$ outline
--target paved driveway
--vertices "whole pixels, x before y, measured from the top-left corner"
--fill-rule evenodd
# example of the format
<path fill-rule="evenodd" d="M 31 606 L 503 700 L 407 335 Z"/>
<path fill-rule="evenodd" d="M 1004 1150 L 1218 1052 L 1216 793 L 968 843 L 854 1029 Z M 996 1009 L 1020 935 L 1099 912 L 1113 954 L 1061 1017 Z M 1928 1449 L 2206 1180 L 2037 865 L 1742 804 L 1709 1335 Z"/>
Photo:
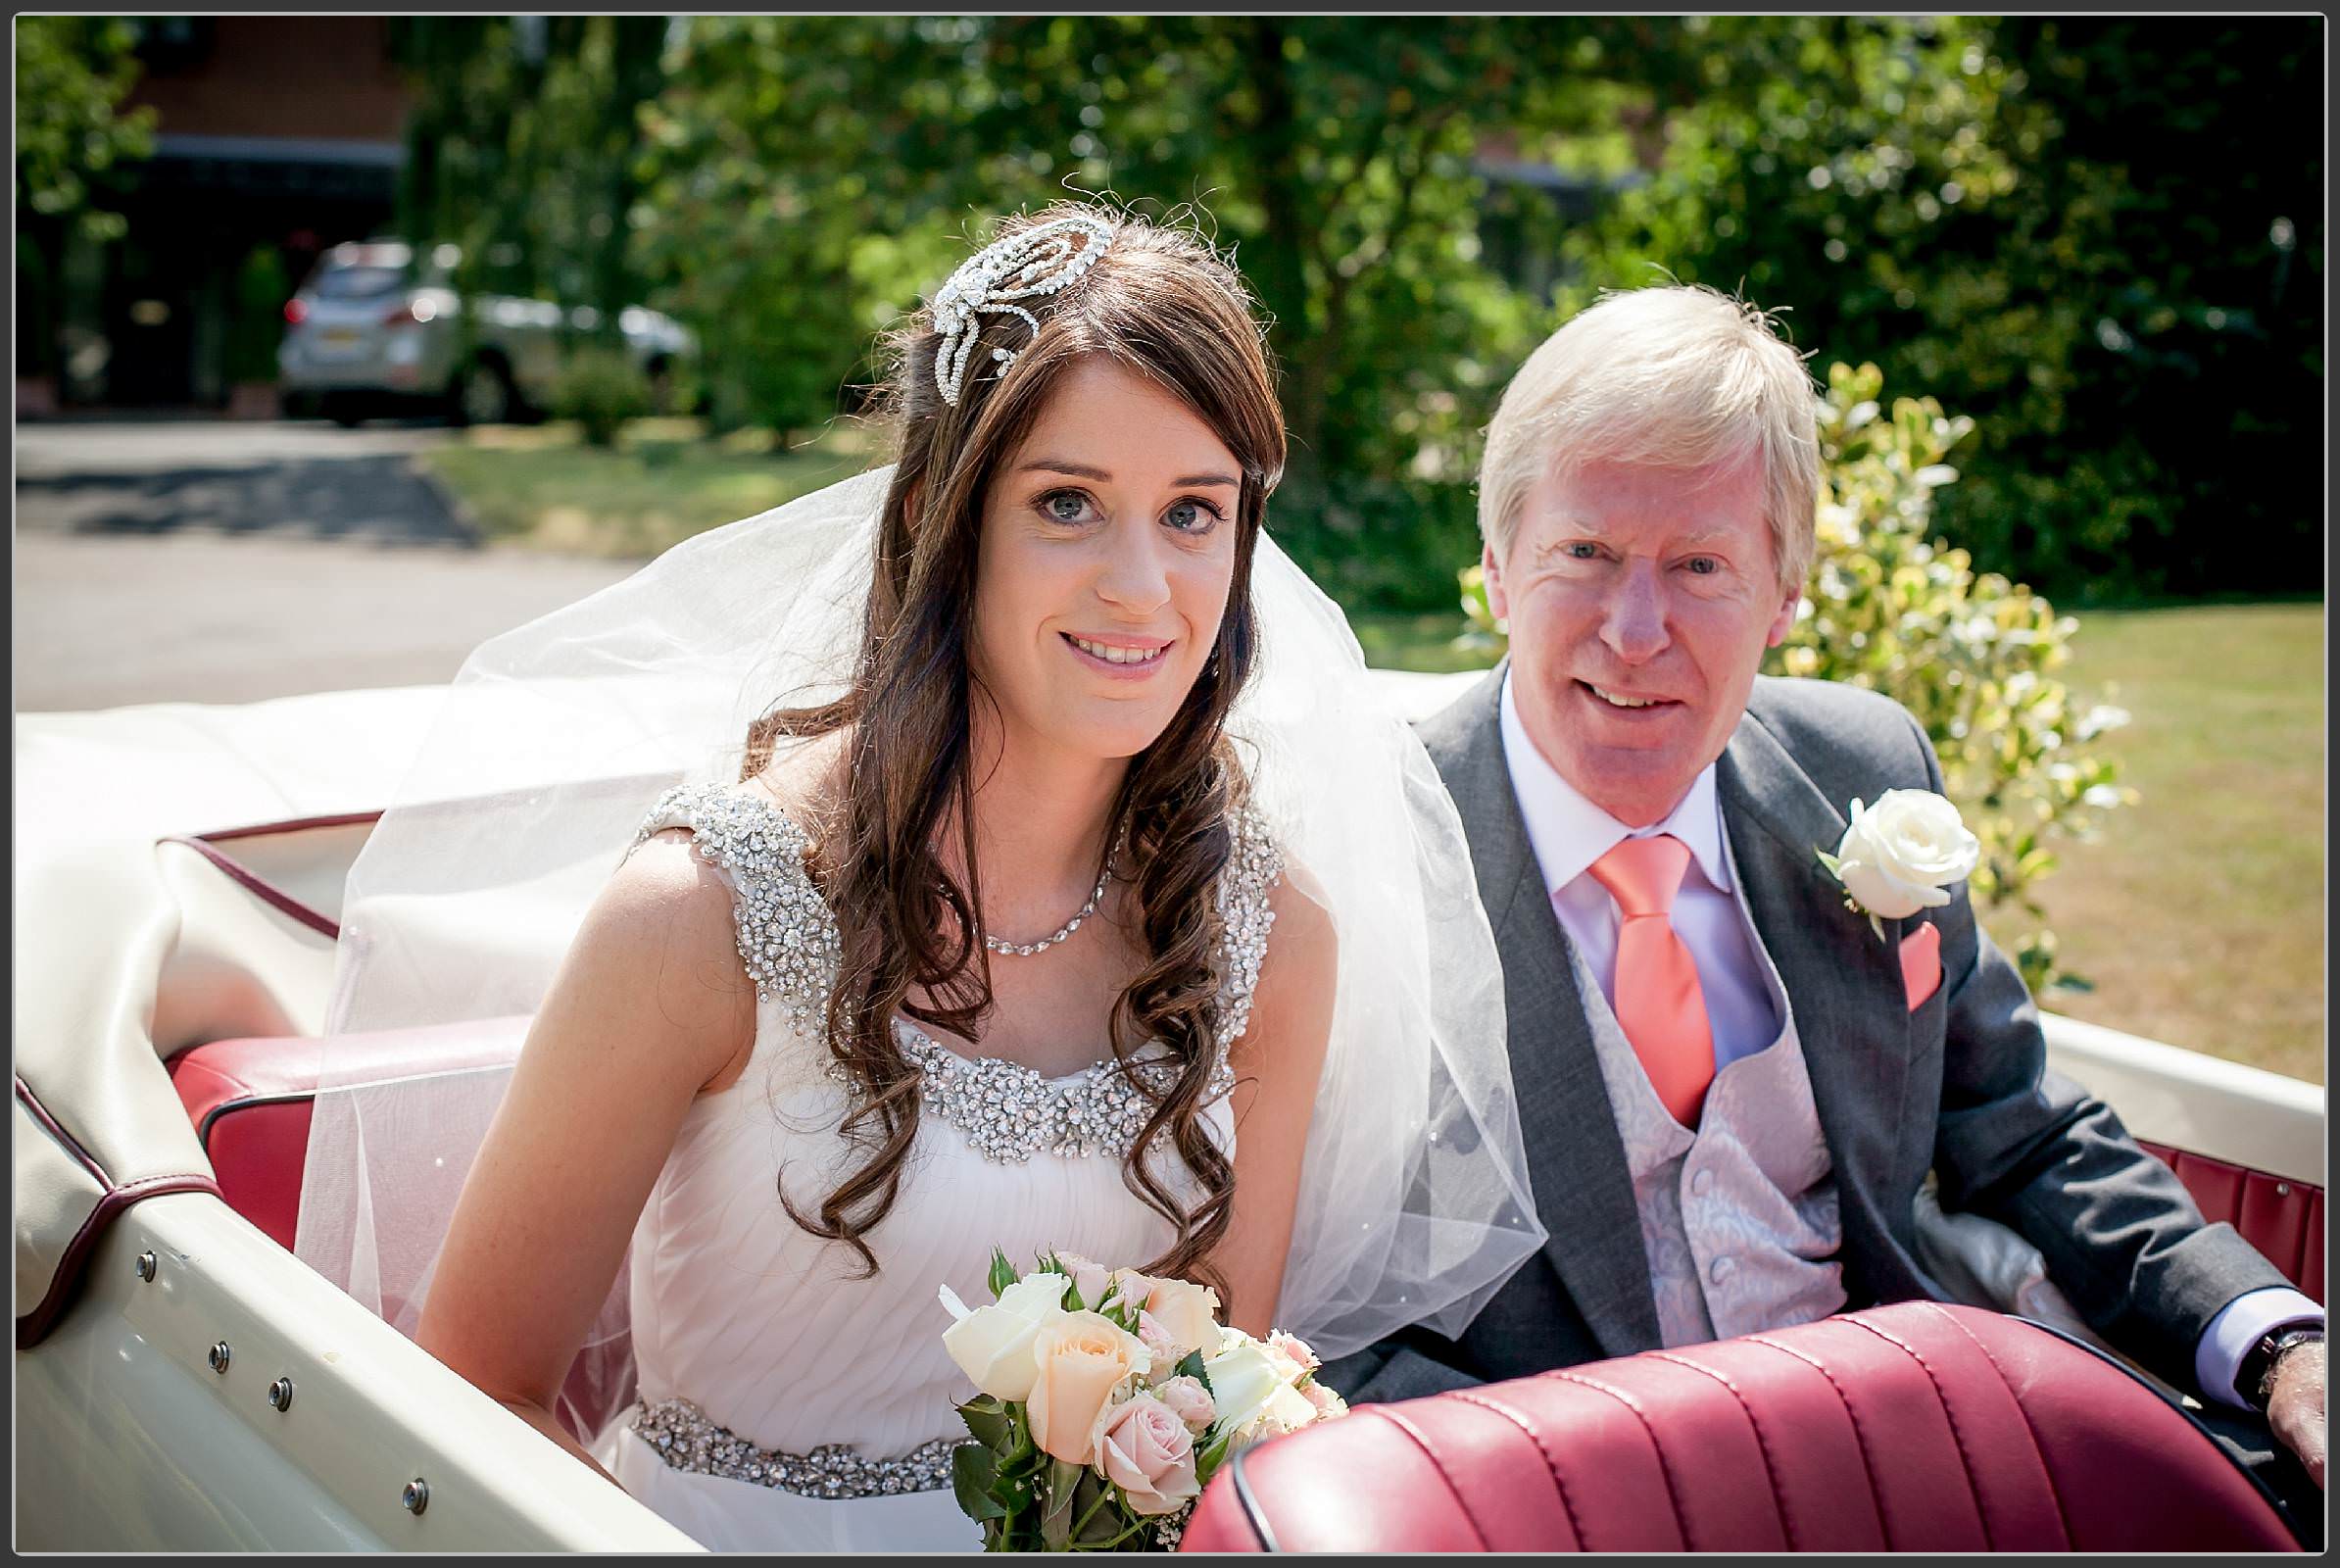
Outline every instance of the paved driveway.
<path fill-rule="evenodd" d="M 21 425 L 18 430 L 14 595 L 15 705 L 21 710 L 74 710 L 157 701 L 242 702 L 317 690 L 444 681 L 478 641 L 620 579 L 632 565 L 482 547 L 409 458 L 450 434 L 432 427 L 175 422 Z"/>

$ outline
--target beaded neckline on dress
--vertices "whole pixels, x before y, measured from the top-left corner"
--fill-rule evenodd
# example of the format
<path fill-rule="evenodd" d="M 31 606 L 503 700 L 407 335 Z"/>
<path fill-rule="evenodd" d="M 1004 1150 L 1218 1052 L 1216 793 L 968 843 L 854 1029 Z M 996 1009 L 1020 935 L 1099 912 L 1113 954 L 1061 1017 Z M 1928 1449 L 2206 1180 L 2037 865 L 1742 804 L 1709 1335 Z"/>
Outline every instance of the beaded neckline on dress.
<path fill-rule="evenodd" d="M 716 785 L 685 786 L 668 790 L 645 819 L 634 846 L 667 826 L 689 825 L 702 858 L 731 872 L 739 950 L 761 1002 L 776 1004 L 792 1024 L 808 1033 L 824 1015 L 842 947 L 833 912 L 805 868 L 809 837 L 777 804 Z M 899 1016 L 894 1021 L 897 1040 L 928 1082 L 927 1107 L 989 1160 L 1020 1164 L 1042 1151 L 1060 1156 L 1126 1155 L 1151 1114 L 1153 1101 L 1137 1079 L 1168 1071 L 1166 1059 L 1144 1054 L 1127 1066 L 1111 1054 L 1052 1078 L 1007 1057 L 964 1055 Z M 1244 1029 L 1273 913 L 1267 897 L 1281 873 L 1281 858 L 1255 812 L 1237 819 L 1235 851 L 1215 892 L 1223 926 L 1216 1057 L 1206 1096 L 1215 1101 L 1234 1087 L 1227 1050 Z M 830 1077 L 845 1078 L 842 1064 L 829 1064 Z"/>

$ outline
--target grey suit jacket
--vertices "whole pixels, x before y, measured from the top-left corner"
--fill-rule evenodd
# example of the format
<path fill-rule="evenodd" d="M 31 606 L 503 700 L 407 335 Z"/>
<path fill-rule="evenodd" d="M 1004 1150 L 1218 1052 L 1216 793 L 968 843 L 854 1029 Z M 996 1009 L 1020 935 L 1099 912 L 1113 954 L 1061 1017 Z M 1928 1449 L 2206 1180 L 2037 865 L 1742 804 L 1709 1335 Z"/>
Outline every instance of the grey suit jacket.
<path fill-rule="evenodd" d="M 1732 862 L 1763 939 L 1790 996 L 1840 1200 L 1843 1280 L 1851 1307 L 1943 1294 L 1915 1256 L 1912 1202 L 1929 1167 L 1937 1171 L 1943 1204 L 2006 1222 L 2042 1250 L 2053 1279 L 2094 1328 L 2168 1383 L 2192 1390 L 2197 1340 L 2218 1309 L 2245 1291 L 2288 1282 L 2227 1224 L 2206 1224 L 2176 1178 L 2129 1138 L 2111 1109 L 2047 1068 L 2036 1010 L 2017 969 L 1978 927 L 1962 884 L 1949 906 L 1887 924 L 1882 945 L 1816 858 L 1841 839 L 1848 803 L 1894 788 L 1942 789 L 1940 765 L 1918 723 L 1890 699 L 1840 684 L 1761 677 L 1717 769 Z M 1501 669 L 1418 728 L 1459 808 L 1504 970 L 1510 1058 L 1536 1204 L 1551 1236 L 1454 1342 L 1417 1327 L 1333 1364 L 1323 1375 L 1353 1402 L 1399 1399 L 1659 1347 L 1660 1335 L 1628 1168 L 1561 928 L 1545 889 L 1509 779 L 1497 721 Z M 1938 924 L 1944 982 L 1917 1010 L 1908 1009 L 1897 946 L 1919 918 Z"/>

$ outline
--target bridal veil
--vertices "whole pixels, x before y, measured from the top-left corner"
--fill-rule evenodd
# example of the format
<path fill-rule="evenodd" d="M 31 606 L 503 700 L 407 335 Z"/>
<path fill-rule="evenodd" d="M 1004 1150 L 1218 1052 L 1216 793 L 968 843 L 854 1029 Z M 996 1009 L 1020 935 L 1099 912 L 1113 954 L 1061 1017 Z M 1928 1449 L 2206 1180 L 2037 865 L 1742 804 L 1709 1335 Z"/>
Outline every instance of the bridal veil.
<path fill-rule="evenodd" d="M 588 905 L 613 870 L 650 805 L 671 784 L 736 780 L 750 721 L 778 700 L 816 701 L 844 690 L 860 638 L 877 520 L 891 470 L 880 469 L 681 543 L 623 582 L 482 644 L 457 675 L 419 756 L 349 874 L 328 1034 L 527 1015 L 535 1010 Z M 1539 1243 L 1508 1066 L 1500 972 L 1458 816 L 1422 746 L 1383 702 L 1341 613 L 1262 532 L 1252 577 L 1262 658 L 1229 720 L 1271 830 L 1324 886 L 1340 941 L 1337 997 L 1277 1321 L 1332 1359 L 1416 1321 L 1454 1336 Z M 301 1257 L 411 1334 L 459 1191 L 509 1076 L 509 1065 L 384 1084 L 337 1081 L 329 1057 L 313 1119 L 297 1240 Z M 623 1273 L 595 1332 L 609 1381 L 623 1376 Z M 904 1282 L 905 1300 L 931 1300 L 931 1286 Z"/>

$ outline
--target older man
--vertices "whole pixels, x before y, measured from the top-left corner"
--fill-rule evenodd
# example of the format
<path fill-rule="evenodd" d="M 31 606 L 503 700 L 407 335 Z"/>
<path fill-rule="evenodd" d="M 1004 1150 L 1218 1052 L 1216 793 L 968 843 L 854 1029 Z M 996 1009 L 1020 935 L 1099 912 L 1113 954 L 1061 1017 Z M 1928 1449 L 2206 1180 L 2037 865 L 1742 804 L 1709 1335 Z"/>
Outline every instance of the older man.
<path fill-rule="evenodd" d="M 1459 807 L 1504 964 L 1510 1054 L 1548 1247 L 1508 1282 L 1458 1342 L 1413 1330 L 1335 1366 L 1329 1376 L 1355 1400 L 1392 1400 L 1608 1356 L 1779 1328 L 1878 1301 L 1945 1295 L 1919 1260 L 1912 1205 L 1931 1169 L 1944 1206 L 2002 1220 L 2042 1251 L 2050 1277 L 2099 1334 L 2164 1379 L 2231 1410 L 2247 1435 L 2260 1409 L 2320 1487 L 2323 1451 L 2323 1313 L 2225 1224 L 2206 1224 L 2173 1174 L 2132 1143 L 2110 1109 L 2046 1069 L 2038 1016 L 2018 972 L 1978 927 L 1961 880 L 1938 907 L 1880 909 L 1883 940 L 1817 852 L 1838 848 L 1853 800 L 1943 787 L 1923 729 L 1889 699 L 1846 686 L 1757 676 L 1762 654 L 1789 631 L 1814 547 L 1817 406 L 1806 368 L 1762 314 L 1704 288 L 1665 286 L 1608 297 L 1558 330 L 1518 372 L 1489 430 L 1480 491 L 1490 605 L 1509 621 L 1510 659 L 1421 732 Z M 1900 847 L 1921 886 L 1927 853 L 1921 841 Z"/>

